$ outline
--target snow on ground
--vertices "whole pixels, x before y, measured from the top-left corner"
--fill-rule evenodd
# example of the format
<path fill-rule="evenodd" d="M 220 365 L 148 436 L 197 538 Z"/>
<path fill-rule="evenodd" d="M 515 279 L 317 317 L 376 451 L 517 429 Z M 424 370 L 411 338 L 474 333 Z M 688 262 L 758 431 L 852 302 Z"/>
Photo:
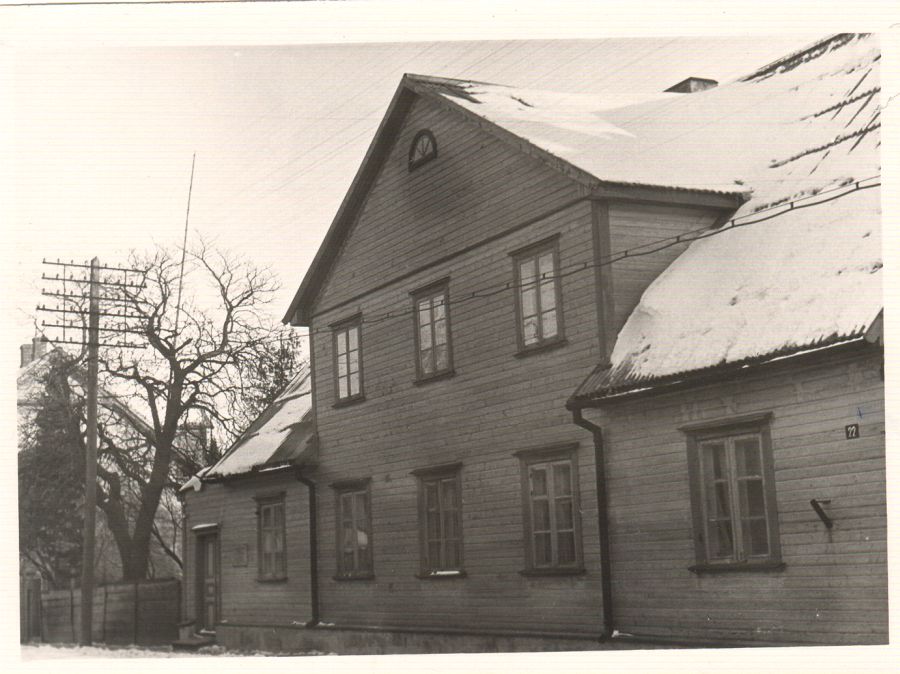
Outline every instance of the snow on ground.
<path fill-rule="evenodd" d="M 259 651 L 247 652 L 238 652 L 228 651 L 220 646 L 209 646 L 195 652 L 185 651 L 173 651 L 169 646 L 152 647 L 95 645 L 89 647 L 70 644 L 26 644 L 21 646 L 22 661 L 30 661 L 50 659 L 103 658 L 167 658 L 229 656 L 277 656 L 286 654 Z M 326 653 L 318 651 L 310 651 L 287 654 L 293 656 L 335 655 L 333 653 Z"/>

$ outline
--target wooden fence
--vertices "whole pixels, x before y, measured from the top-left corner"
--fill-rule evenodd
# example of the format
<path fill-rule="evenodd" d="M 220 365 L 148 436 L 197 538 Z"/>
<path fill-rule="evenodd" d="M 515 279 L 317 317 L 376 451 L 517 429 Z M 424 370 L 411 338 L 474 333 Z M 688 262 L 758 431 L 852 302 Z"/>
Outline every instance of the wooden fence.
<path fill-rule="evenodd" d="M 180 616 L 181 583 L 176 579 L 168 579 L 104 585 L 94 589 L 92 640 L 96 643 L 153 645 L 167 644 L 177 639 Z M 46 642 L 77 642 L 80 631 L 80 590 L 74 589 L 42 592 L 40 606 L 40 635 L 28 635 Z"/>

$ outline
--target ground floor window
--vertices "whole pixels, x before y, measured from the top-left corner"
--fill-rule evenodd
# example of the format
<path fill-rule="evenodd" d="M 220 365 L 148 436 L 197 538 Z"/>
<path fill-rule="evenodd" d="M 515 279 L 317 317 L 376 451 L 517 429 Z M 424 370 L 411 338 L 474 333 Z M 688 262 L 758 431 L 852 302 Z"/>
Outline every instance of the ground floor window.
<path fill-rule="evenodd" d="M 286 578 L 285 527 L 285 509 L 284 494 L 274 496 L 257 498 L 258 540 L 258 572 L 260 580 L 278 580 Z"/>
<path fill-rule="evenodd" d="M 462 543 L 461 464 L 453 464 L 415 471 L 419 481 L 419 511 L 421 554 L 421 573 L 426 576 L 461 575 L 463 568 Z"/>
<path fill-rule="evenodd" d="M 338 575 L 341 578 L 371 577 L 374 573 L 372 547 L 372 524 L 369 479 L 336 483 L 332 485 L 336 492 L 337 506 L 337 543 Z"/>
<path fill-rule="evenodd" d="M 526 572 L 553 572 L 581 570 L 582 562 L 576 453 L 577 443 L 518 452 L 521 468 L 526 550 Z"/>
<path fill-rule="evenodd" d="M 697 564 L 703 566 L 751 565 L 755 563 L 780 563 L 780 550 L 772 455 L 767 416 L 708 428 L 693 428 L 688 431 L 689 464 Z"/>

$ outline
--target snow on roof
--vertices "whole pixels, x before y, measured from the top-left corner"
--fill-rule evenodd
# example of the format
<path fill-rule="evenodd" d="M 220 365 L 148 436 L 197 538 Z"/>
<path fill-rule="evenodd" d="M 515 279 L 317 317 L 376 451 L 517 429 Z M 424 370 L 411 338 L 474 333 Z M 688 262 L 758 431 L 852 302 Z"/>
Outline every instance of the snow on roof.
<path fill-rule="evenodd" d="M 879 161 L 879 52 L 872 38 L 839 36 L 791 60 L 717 89 L 682 96 L 677 100 L 604 113 L 603 120 L 632 135 L 599 132 L 570 156 L 600 178 L 688 187 L 742 185 L 751 195 L 736 215 L 739 222 L 754 219 L 753 213 L 798 199 L 822 205 L 788 210 L 774 218 L 694 241 L 676 261 L 650 284 L 617 337 L 609 365 L 600 365 L 576 392 L 575 397 L 597 397 L 675 375 L 851 339 L 863 335 L 882 310 Z M 876 187 L 858 191 L 858 183 Z"/>
<path fill-rule="evenodd" d="M 207 469 L 202 478 L 219 478 L 252 472 L 273 464 L 295 462 L 302 457 L 314 433 L 311 422 L 310 374 L 308 365 L 304 364 L 299 372 L 272 403 L 218 462 Z"/>
<path fill-rule="evenodd" d="M 601 94 L 591 95 L 550 92 L 483 83 L 412 76 L 437 94 L 532 143 L 602 181 L 733 193 L 742 192 L 752 185 L 755 198 L 765 200 L 764 193 L 778 190 L 778 184 L 758 180 L 761 168 L 806 151 L 827 136 L 826 129 L 839 136 L 847 120 L 825 115 L 809 118 L 841 100 L 846 93 L 877 60 L 877 48 L 872 39 L 861 37 L 853 40 L 833 39 L 818 57 L 774 75 L 770 74 L 691 94 L 663 93 L 644 95 Z M 858 96 L 877 86 L 877 74 L 872 74 L 854 94 Z M 857 122 L 865 123 L 876 106 L 869 107 Z"/>

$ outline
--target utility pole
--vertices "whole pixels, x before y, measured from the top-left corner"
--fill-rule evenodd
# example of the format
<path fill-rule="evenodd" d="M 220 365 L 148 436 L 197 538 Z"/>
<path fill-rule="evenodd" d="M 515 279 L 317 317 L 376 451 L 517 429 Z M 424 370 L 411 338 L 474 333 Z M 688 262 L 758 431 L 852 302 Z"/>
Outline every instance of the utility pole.
<path fill-rule="evenodd" d="M 92 644 L 93 596 L 95 581 L 95 538 L 97 483 L 98 417 L 98 378 L 100 346 L 112 346 L 122 348 L 143 348 L 143 344 L 125 341 L 101 344 L 100 332 L 142 334 L 141 330 L 129 325 L 128 319 L 142 318 L 139 314 L 130 312 L 128 302 L 137 299 L 128 290 L 143 288 L 143 270 L 101 266 L 98 258 L 94 257 L 89 264 L 43 260 L 44 264 L 62 267 L 62 275 L 50 276 L 43 274 L 41 279 L 61 284 L 61 292 L 43 290 L 42 295 L 57 298 L 58 305 L 52 307 L 38 306 L 37 310 L 62 314 L 58 323 L 42 322 L 42 327 L 62 329 L 61 339 L 50 339 L 52 343 L 77 344 L 86 349 L 87 365 L 87 383 L 85 481 L 83 515 L 83 541 L 79 645 Z M 101 316 L 118 318 L 118 324 L 112 327 L 100 327 Z M 141 284 L 129 283 L 128 273 L 141 275 Z M 101 301 L 112 302 L 110 310 L 101 311 Z M 89 269 L 88 278 L 74 276 L 73 269 L 81 273 Z M 69 332 L 81 330 L 81 339 L 70 338 Z M 109 278 L 101 280 L 101 271 L 113 274 Z M 83 291 L 84 284 L 88 286 L 87 296 Z M 87 317 L 87 331 L 83 324 Z M 88 309 L 83 308 L 87 299 Z M 106 291 L 102 296 L 101 289 Z"/>
<path fill-rule="evenodd" d="M 92 641 L 94 570 L 95 524 L 97 465 L 97 404 L 99 341 L 99 259 L 95 256 L 90 263 L 88 347 L 87 358 L 88 366 L 86 428 L 87 436 L 84 502 L 83 547 L 81 585 L 81 626 L 79 644 L 90 645 Z"/>

